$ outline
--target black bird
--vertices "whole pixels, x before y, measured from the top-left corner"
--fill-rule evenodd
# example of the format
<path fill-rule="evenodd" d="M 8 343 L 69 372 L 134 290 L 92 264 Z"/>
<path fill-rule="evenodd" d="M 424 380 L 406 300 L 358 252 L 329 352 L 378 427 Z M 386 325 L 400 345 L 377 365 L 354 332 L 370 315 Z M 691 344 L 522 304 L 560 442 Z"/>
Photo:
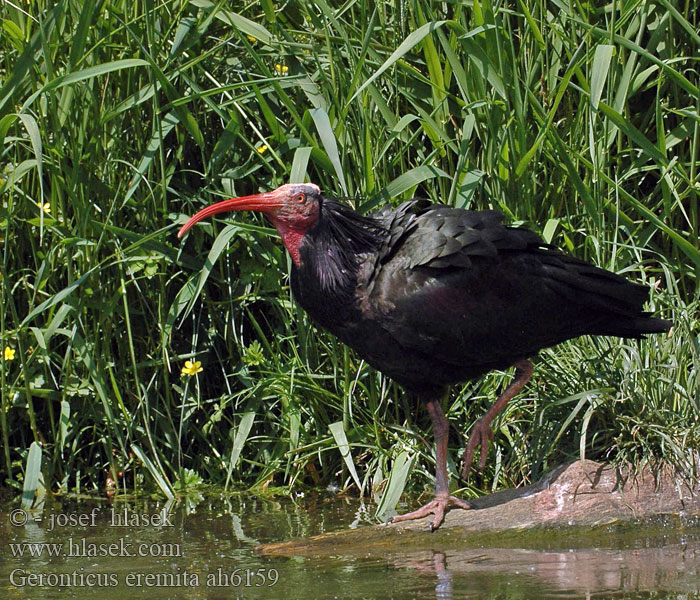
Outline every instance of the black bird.
<path fill-rule="evenodd" d="M 414 200 L 364 216 L 336 200 L 324 197 L 315 184 L 286 184 L 273 191 L 219 202 L 196 213 L 179 231 L 178 238 L 200 220 L 223 211 L 253 210 L 262 212 L 277 229 L 292 259 L 291 284 L 294 297 L 316 323 L 334 334 L 371 365 L 423 400 L 432 420 L 436 444 L 436 497 L 432 502 L 392 521 L 414 519 L 434 514 L 431 529 L 439 527 L 449 506 L 471 509 L 470 503 L 449 495 L 446 465 L 448 425 L 440 403 L 450 385 L 478 377 L 491 370 L 516 366 L 515 378 L 484 417 L 475 423 L 463 456 L 463 478 L 468 474 L 475 450 L 480 446 L 480 469 L 485 466 L 491 421 L 530 378 L 534 367 L 527 359 L 542 349 L 585 334 L 640 338 L 642 334 L 665 332 L 671 323 L 642 311 L 649 290 L 617 275 L 560 252 L 528 229 L 505 226 L 499 211 L 471 211 Z"/>

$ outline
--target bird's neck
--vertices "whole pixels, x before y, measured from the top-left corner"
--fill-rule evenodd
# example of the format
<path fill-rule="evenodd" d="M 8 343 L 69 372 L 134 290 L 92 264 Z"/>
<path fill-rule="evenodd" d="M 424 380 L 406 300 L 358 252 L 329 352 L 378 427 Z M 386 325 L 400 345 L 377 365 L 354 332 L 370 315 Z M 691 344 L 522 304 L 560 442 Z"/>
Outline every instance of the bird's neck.
<path fill-rule="evenodd" d="M 318 293 L 327 298 L 353 297 L 357 281 L 357 272 L 361 262 L 373 253 L 377 252 L 386 234 L 381 222 L 370 217 L 364 217 L 350 208 L 334 200 L 326 199 L 318 221 L 314 227 L 308 230 L 299 244 L 299 262 L 294 261 L 297 270 L 296 276 L 304 280 L 310 293 L 312 288 L 316 288 Z"/>
<path fill-rule="evenodd" d="M 295 266 L 299 267 L 301 264 L 300 245 L 307 232 L 307 230 L 287 225 L 282 222 L 273 222 Z"/>

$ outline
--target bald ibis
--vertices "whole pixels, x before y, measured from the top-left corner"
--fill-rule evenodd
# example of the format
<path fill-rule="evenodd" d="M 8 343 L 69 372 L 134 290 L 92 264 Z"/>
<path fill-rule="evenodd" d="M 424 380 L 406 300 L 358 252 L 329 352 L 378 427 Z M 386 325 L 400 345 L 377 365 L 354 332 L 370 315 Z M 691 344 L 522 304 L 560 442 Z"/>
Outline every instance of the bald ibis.
<path fill-rule="evenodd" d="M 433 515 L 431 530 L 439 527 L 449 506 L 471 509 L 471 504 L 449 494 L 446 464 L 448 427 L 440 402 L 450 385 L 476 378 L 491 370 L 516 366 L 515 378 L 483 418 L 476 422 L 463 454 L 463 478 L 467 476 L 475 451 L 480 448 L 480 470 L 485 466 L 491 421 L 530 378 L 534 367 L 527 359 L 542 349 L 585 334 L 640 338 L 643 334 L 667 331 L 671 323 L 641 311 L 649 290 L 617 275 L 560 252 L 530 230 L 503 225 L 503 215 L 494 210 L 472 211 L 413 200 L 363 216 L 335 199 L 326 198 L 315 184 L 286 184 L 273 191 L 218 202 L 196 213 L 178 232 L 180 238 L 198 221 L 224 211 L 249 210 L 262 212 L 277 230 L 291 257 L 291 287 L 296 300 L 317 324 L 331 332 L 371 365 L 423 400 L 432 420 L 436 445 L 435 499 L 418 510 L 393 518 L 398 521 Z"/>

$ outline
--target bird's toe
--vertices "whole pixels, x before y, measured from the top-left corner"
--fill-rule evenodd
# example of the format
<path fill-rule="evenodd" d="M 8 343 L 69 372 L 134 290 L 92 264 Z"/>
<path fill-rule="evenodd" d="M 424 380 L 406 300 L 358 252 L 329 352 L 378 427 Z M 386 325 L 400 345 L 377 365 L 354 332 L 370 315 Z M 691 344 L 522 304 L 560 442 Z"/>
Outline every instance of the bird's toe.
<path fill-rule="evenodd" d="M 403 521 L 419 519 L 432 514 L 434 517 L 429 525 L 430 532 L 437 530 L 441 525 L 448 509 L 453 506 L 467 510 L 474 508 L 471 504 L 453 496 L 440 496 L 416 510 L 405 514 L 392 517 L 388 522 L 395 523 Z"/>

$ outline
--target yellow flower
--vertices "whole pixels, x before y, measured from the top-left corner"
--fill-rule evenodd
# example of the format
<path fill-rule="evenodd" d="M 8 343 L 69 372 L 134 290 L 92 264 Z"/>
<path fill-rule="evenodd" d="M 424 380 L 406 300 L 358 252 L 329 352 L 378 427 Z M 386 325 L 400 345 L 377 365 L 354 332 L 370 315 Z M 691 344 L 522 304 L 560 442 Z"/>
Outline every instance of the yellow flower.
<path fill-rule="evenodd" d="M 193 362 L 189 360 L 185 362 L 185 366 L 182 369 L 182 374 L 192 376 L 204 370 L 203 369 L 200 361 Z"/>
<path fill-rule="evenodd" d="M 51 209 L 50 204 L 49 202 L 43 204 L 40 202 L 37 203 L 37 204 L 45 213 L 49 214 Z"/>
<path fill-rule="evenodd" d="M 10 361 L 14 359 L 15 357 L 15 351 L 14 349 L 9 347 L 10 346 L 6 346 L 4 350 L 4 358 L 6 361 Z"/>
<path fill-rule="evenodd" d="M 275 71 L 279 74 L 285 74 L 287 73 L 289 69 L 287 65 L 275 64 Z"/>
<path fill-rule="evenodd" d="M 268 147 L 268 146 L 264 144 L 255 149 L 260 154 L 262 154 L 267 151 Z"/>
<path fill-rule="evenodd" d="M 250 42 L 255 42 L 257 41 L 256 38 L 250 35 L 248 35 L 247 38 Z"/>

